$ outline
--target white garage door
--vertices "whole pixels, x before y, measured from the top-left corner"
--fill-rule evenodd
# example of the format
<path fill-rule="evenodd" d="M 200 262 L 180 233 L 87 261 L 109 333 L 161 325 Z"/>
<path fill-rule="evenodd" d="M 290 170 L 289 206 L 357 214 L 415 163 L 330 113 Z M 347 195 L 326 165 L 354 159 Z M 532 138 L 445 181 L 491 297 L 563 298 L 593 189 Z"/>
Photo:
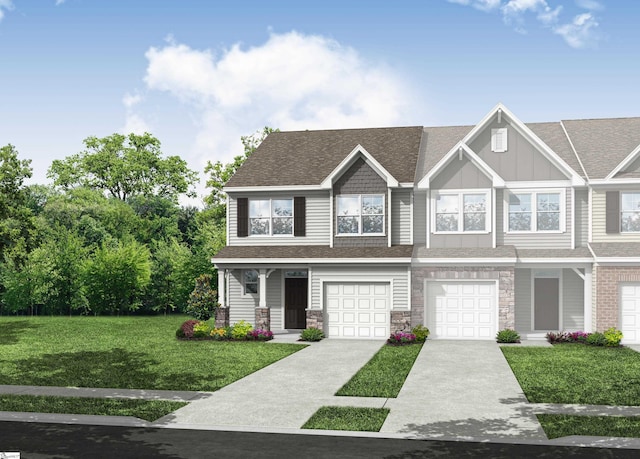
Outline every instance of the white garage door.
<path fill-rule="evenodd" d="M 621 330 L 623 334 L 623 338 L 622 343 L 640 343 L 640 283 L 634 283 L 632 284 L 620 284 L 621 313 Z"/>
<path fill-rule="evenodd" d="M 327 283 L 325 287 L 325 303 L 328 325 L 328 336 L 332 338 L 345 338 L 368 339 L 374 338 L 385 339 L 389 334 L 389 327 L 390 291 L 388 283 Z"/>
<path fill-rule="evenodd" d="M 454 339 L 495 339 L 496 331 L 496 282 L 441 282 L 429 281 L 427 285 L 427 326 L 433 334 L 433 338 Z"/>

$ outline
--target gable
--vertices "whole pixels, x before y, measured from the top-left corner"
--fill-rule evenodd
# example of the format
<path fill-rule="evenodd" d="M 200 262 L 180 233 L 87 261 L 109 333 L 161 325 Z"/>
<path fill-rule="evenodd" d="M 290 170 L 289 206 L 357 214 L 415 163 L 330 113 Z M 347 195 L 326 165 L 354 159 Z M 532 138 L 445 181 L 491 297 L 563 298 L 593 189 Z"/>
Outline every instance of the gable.
<path fill-rule="evenodd" d="M 453 158 L 431 181 L 431 188 L 436 189 L 454 189 L 477 188 L 490 188 L 492 185 L 492 180 L 475 165 L 465 154 L 460 157 Z"/>
<path fill-rule="evenodd" d="M 469 146 L 478 156 L 506 181 L 530 181 L 553 180 L 565 180 L 569 178 L 558 168 L 532 143 L 521 134 L 511 122 L 502 117 L 501 123 L 496 119 L 489 123 L 478 133 Z M 507 147 L 505 152 L 492 152 L 492 130 L 506 128 L 507 132 Z"/>
<path fill-rule="evenodd" d="M 636 159 L 631 162 L 628 166 L 624 168 L 616 174 L 615 173 L 614 178 L 640 178 L 640 154 Z"/>
<path fill-rule="evenodd" d="M 338 179 L 335 183 L 333 187 L 335 194 L 351 194 L 374 193 L 386 193 L 387 189 L 386 181 L 371 167 L 362 158 L 358 158 Z"/>

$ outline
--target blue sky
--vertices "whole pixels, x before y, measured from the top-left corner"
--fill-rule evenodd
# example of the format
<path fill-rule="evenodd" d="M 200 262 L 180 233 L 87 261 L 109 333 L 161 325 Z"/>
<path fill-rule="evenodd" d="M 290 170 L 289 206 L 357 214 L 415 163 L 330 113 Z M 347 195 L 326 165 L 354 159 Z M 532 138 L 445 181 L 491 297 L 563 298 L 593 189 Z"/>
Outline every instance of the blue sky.
<path fill-rule="evenodd" d="M 82 140 L 90 135 L 105 136 L 115 132 L 148 131 L 160 139 L 165 153 L 182 155 L 194 170 L 201 171 L 207 160 L 227 161 L 242 150 L 239 138 L 267 125 L 285 130 L 374 126 L 475 124 L 499 101 L 526 123 L 564 119 L 640 116 L 640 63 L 640 3 L 585 0 L 459 0 L 338 2 L 260 1 L 239 0 L 232 2 L 184 0 L 129 1 L 53 0 L 0 0 L 0 145 L 14 144 L 23 158 L 33 159 L 34 181 L 43 184 L 51 161 L 83 150 Z"/>

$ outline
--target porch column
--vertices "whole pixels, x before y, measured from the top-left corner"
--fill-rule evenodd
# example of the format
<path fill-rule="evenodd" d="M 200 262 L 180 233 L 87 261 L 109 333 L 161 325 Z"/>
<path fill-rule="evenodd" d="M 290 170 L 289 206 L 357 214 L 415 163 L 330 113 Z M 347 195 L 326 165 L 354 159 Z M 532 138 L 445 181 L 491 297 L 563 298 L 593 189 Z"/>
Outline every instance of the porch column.
<path fill-rule="evenodd" d="M 592 266 L 590 265 L 585 268 L 584 283 L 584 331 L 588 333 L 593 332 L 592 321 L 592 300 L 593 302 L 592 293 Z"/>
<path fill-rule="evenodd" d="M 218 268 L 218 302 L 222 308 L 226 307 L 226 294 L 225 289 L 226 285 L 225 279 L 226 269 Z"/>
<path fill-rule="evenodd" d="M 259 271 L 259 303 L 258 307 L 263 308 L 267 308 L 266 295 L 266 290 L 267 270 L 262 267 Z"/>

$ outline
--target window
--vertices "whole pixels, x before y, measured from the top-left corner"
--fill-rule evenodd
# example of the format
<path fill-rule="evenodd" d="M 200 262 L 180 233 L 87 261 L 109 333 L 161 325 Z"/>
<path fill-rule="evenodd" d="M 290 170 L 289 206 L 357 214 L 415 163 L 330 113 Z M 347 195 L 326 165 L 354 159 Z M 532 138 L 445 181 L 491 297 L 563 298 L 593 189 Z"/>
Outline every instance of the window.
<path fill-rule="evenodd" d="M 620 208 L 621 212 L 621 232 L 640 232 L 640 192 L 635 192 L 631 193 L 627 192 L 621 192 L 621 204 Z"/>
<path fill-rule="evenodd" d="M 351 234 L 356 235 L 368 234 L 371 235 L 379 235 L 384 234 L 384 195 L 342 195 L 337 197 L 337 233 L 345 235 Z"/>
<path fill-rule="evenodd" d="M 244 270 L 243 272 L 244 294 L 254 294 L 258 293 L 258 272 L 255 270 Z"/>
<path fill-rule="evenodd" d="M 562 231 L 561 204 L 561 199 L 562 193 L 558 192 L 528 192 L 524 193 L 512 193 L 509 195 L 508 212 L 508 231 L 512 232 L 557 231 Z"/>
<path fill-rule="evenodd" d="M 484 232 L 488 231 L 487 226 L 488 216 L 488 192 L 465 193 L 457 192 L 455 193 L 438 193 L 435 200 L 435 232 Z"/>
<path fill-rule="evenodd" d="M 507 135 L 508 131 L 506 127 L 502 128 L 495 128 L 491 130 L 491 148 L 492 152 L 506 152 L 508 148 L 508 142 Z"/>
<path fill-rule="evenodd" d="M 292 235 L 293 231 L 293 199 L 253 199 L 249 201 L 249 235 Z"/>

